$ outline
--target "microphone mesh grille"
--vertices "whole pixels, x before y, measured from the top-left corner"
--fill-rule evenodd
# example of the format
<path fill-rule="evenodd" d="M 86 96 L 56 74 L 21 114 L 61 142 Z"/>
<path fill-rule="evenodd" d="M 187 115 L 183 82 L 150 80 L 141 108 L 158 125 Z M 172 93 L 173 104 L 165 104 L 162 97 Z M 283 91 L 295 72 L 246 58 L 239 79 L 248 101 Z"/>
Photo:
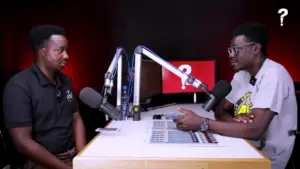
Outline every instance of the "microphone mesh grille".
<path fill-rule="evenodd" d="M 95 90 L 91 88 L 87 87 L 83 88 L 80 92 L 79 97 L 81 101 L 88 105 L 92 108 L 99 108 L 100 106 L 100 104 L 102 100 L 102 96 Z"/>
<path fill-rule="evenodd" d="M 212 94 L 219 100 L 223 100 L 230 92 L 232 90 L 232 86 L 227 82 L 225 80 L 221 80 L 219 81 L 218 81 L 212 90 Z"/>

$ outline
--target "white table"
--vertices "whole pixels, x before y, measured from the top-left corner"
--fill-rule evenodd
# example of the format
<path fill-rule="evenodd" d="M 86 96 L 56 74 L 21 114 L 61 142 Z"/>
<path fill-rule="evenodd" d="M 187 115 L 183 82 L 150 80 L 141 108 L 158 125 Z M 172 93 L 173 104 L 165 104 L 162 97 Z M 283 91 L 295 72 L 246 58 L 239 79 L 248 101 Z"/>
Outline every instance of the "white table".
<path fill-rule="evenodd" d="M 271 162 L 247 141 L 243 139 L 234 138 L 217 135 L 215 136 L 219 142 L 217 145 L 198 145 L 180 144 L 176 145 L 162 144 L 149 144 L 149 138 L 151 131 L 152 118 L 153 114 L 157 114 L 178 113 L 176 109 L 177 105 L 154 110 L 147 112 L 142 112 L 141 121 L 113 121 L 109 123 L 107 127 L 112 128 L 119 128 L 122 130 L 117 133 L 102 133 L 97 135 L 73 160 L 73 169 L 139 169 L 143 168 L 152 169 L 162 168 L 165 169 L 209 169 L 215 169 L 219 168 L 226 169 L 271 169 Z M 202 109 L 200 104 L 185 104 L 179 106 L 198 113 L 205 117 L 214 119 L 213 112 L 207 112 Z"/>

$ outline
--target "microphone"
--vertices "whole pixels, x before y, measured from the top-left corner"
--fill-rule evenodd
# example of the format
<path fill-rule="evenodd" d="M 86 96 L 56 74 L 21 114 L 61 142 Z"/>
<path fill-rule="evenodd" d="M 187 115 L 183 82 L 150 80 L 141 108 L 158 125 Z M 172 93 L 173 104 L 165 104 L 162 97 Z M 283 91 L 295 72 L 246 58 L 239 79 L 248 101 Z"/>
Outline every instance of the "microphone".
<path fill-rule="evenodd" d="M 203 109 L 208 112 L 212 109 L 216 107 L 215 106 L 229 94 L 232 89 L 232 86 L 227 82 L 223 80 L 219 80 L 212 90 L 212 95 L 211 93 L 210 98 L 202 107 Z"/>
<path fill-rule="evenodd" d="M 88 87 L 85 87 L 80 91 L 79 96 L 80 100 L 84 103 L 88 105 L 89 107 L 97 109 L 104 112 L 107 115 L 112 119 L 115 120 L 119 120 L 121 117 L 121 112 L 118 110 L 112 105 L 107 102 L 103 103 L 103 98 L 100 93 L 93 89 Z"/>

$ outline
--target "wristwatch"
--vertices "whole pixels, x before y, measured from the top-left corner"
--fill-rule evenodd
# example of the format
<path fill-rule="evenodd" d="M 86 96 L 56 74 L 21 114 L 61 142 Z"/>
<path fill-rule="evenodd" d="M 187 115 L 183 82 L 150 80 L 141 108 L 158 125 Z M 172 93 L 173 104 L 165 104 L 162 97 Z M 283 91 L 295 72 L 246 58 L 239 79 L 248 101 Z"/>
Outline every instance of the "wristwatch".
<path fill-rule="evenodd" d="M 205 118 L 200 124 L 200 131 L 207 131 L 209 128 L 209 124 L 208 123 L 209 119 L 207 118 Z"/>

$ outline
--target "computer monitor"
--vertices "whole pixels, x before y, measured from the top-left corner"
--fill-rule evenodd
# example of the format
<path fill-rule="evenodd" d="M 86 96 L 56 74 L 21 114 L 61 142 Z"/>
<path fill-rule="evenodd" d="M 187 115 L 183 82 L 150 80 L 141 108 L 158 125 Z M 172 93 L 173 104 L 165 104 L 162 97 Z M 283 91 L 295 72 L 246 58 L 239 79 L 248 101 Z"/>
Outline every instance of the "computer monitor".
<path fill-rule="evenodd" d="M 141 74 L 140 93 L 140 99 L 142 103 L 144 100 L 145 99 L 150 98 L 156 95 L 161 94 L 162 88 L 162 84 L 161 80 L 162 78 L 161 69 L 161 65 L 160 65 L 152 60 L 146 59 L 142 59 L 141 70 Z"/>
<path fill-rule="evenodd" d="M 208 91 L 211 91 L 214 86 L 216 81 L 215 68 L 215 60 L 203 60 L 199 61 L 169 61 L 169 64 L 170 63 L 181 70 L 191 75 L 204 83 L 208 86 Z M 195 89 L 192 85 L 186 83 L 180 78 L 176 75 L 165 68 L 162 68 L 162 93 L 165 94 L 185 93 L 189 93 L 194 92 L 194 90 L 197 92 L 203 92 L 199 89 Z"/>

